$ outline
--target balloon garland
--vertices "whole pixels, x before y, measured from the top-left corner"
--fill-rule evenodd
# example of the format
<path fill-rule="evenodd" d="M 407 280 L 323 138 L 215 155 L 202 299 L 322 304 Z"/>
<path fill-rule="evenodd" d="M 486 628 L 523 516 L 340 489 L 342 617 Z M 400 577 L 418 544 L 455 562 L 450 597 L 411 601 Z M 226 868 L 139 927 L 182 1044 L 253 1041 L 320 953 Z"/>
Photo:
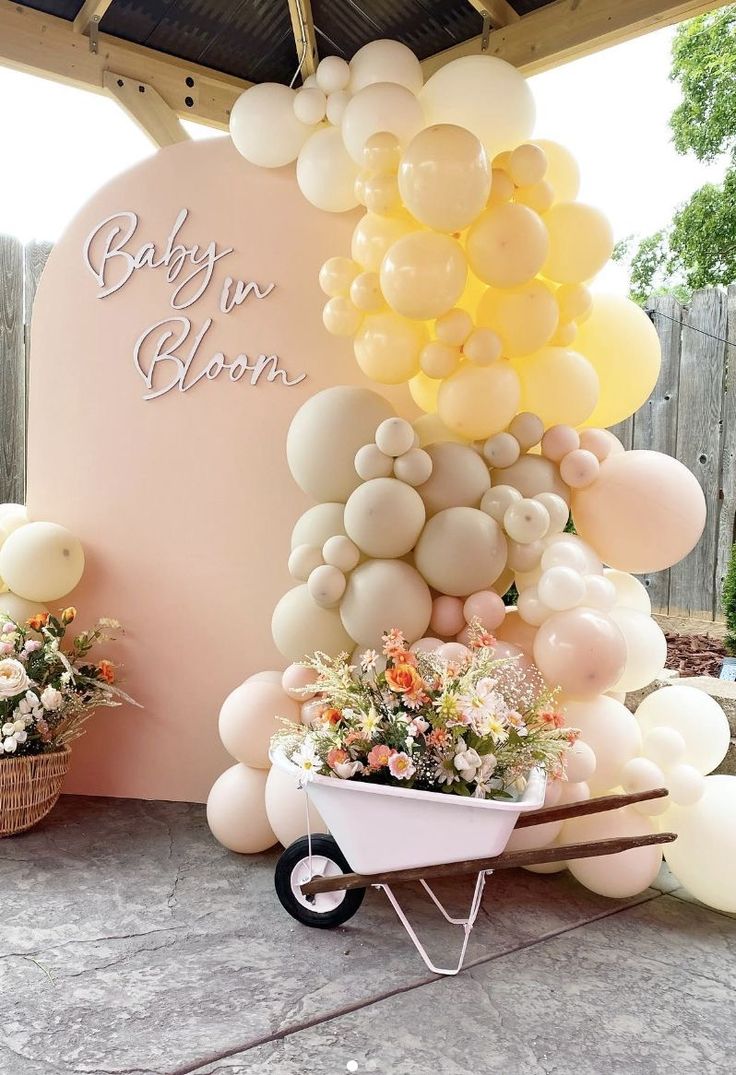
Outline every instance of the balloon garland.
<path fill-rule="evenodd" d="M 405 384 L 423 415 L 411 424 L 369 388 L 334 387 L 316 394 L 296 413 L 287 437 L 287 459 L 295 482 L 317 502 L 295 524 L 288 567 L 297 584 L 276 604 L 271 627 L 277 648 L 291 663 L 317 648 L 330 653 L 376 646 L 387 626 L 398 626 L 416 647 L 464 653 L 468 624 L 475 618 L 498 637 L 498 656 L 512 656 L 560 688 L 565 720 L 583 733 L 569 757 L 567 781 L 550 785 L 547 802 L 580 800 L 621 787 L 631 791 L 667 784 L 669 798 L 515 835 L 512 840 L 556 843 L 654 830 L 661 823 L 681 834 L 665 853 L 681 881 L 712 906 L 736 911 L 736 777 L 708 776 L 728 750 L 729 729 L 721 707 L 701 692 L 683 685 L 655 691 L 632 715 L 623 704 L 624 693 L 648 686 L 664 668 L 666 645 L 637 574 L 669 568 L 695 547 L 705 523 L 705 502 L 697 479 L 675 459 L 650 451 L 627 451 L 606 428 L 638 410 L 656 384 L 660 361 L 657 333 L 642 310 L 626 298 L 591 294 L 588 284 L 610 258 L 612 230 L 600 210 L 577 201 L 580 173 L 567 149 L 533 135 L 534 102 L 526 81 L 511 65 L 487 56 L 464 57 L 444 66 L 424 84 L 418 59 L 399 42 L 376 41 L 359 50 L 350 63 L 329 56 L 297 91 L 271 83 L 247 89 L 232 111 L 231 132 L 236 147 L 249 162 L 266 168 L 296 164 L 296 180 L 307 201 L 330 213 L 364 207 L 348 251 L 337 252 L 320 270 L 326 331 L 348 338 L 361 371 L 379 385 Z M 312 673 L 294 662 L 283 672 L 259 673 L 229 695 L 219 716 L 222 741 L 238 762 L 214 784 L 207 813 L 216 838 L 237 851 L 258 851 L 303 832 L 303 800 L 268 766 L 267 745 L 278 715 L 310 722 L 321 707 L 319 697 L 304 701 Z M 569 869 L 584 885 L 606 896 L 630 896 L 652 883 L 662 858 L 659 846 L 539 869 Z M 517 607 L 507 608 L 502 599 L 513 583 L 518 591 Z"/>

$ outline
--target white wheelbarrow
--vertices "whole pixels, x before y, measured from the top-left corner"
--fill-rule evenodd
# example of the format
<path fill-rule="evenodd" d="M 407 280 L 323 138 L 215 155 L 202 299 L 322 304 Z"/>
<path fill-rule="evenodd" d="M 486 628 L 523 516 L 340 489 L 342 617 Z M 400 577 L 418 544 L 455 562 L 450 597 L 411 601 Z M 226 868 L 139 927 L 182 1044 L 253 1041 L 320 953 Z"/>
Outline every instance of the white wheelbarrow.
<path fill-rule="evenodd" d="M 383 890 L 428 968 L 436 974 L 454 975 L 461 969 L 471 931 L 479 911 L 486 877 L 498 869 L 617 853 L 635 847 L 670 842 L 676 838 L 671 832 L 538 849 L 504 852 L 513 828 L 525 827 L 618 808 L 636 802 L 663 797 L 668 791 L 662 788 L 634 794 L 609 796 L 574 804 L 543 808 L 546 778 L 541 771 L 533 769 L 523 795 L 516 801 L 485 800 L 315 776 L 303 787 L 332 834 L 310 833 L 289 845 L 278 860 L 275 872 L 276 895 L 288 913 L 303 925 L 330 929 L 346 923 L 359 909 L 368 886 Z M 441 968 L 432 963 L 392 891 L 391 882 L 418 881 L 448 922 L 463 928 L 464 939 L 456 968 Z M 467 918 L 451 918 L 425 879 L 476 873 L 476 882 Z M 300 772 L 279 749 L 270 755 L 273 763 L 299 780 Z"/>

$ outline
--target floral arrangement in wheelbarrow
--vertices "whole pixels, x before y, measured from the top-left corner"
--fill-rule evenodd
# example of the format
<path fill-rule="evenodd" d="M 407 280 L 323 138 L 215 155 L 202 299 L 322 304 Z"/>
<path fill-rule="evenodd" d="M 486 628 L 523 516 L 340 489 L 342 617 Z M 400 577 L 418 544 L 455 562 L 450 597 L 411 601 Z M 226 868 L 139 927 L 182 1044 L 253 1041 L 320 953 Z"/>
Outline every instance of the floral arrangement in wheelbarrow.
<path fill-rule="evenodd" d="M 383 636 L 383 656 L 369 649 L 354 666 L 346 653 L 334 658 L 318 652 L 302 661 L 315 678 L 303 695 L 321 700 L 310 725 L 287 724 L 272 738 L 272 763 L 293 774 L 328 826 L 331 835 L 309 833 L 286 848 L 276 867 L 275 884 L 280 902 L 294 918 L 306 925 L 330 928 L 346 922 L 360 908 L 367 886 L 382 888 L 430 970 L 454 975 L 460 969 L 487 875 L 499 867 L 577 857 L 616 852 L 642 843 L 665 842 L 675 837 L 667 833 L 529 852 L 503 852 L 514 827 L 604 810 L 667 794 L 663 789 L 543 809 L 547 778 L 565 779 L 565 754 L 579 734 L 567 726 L 555 703 L 557 691 L 546 686 L 534 668 L 522 667 L 517 658 L 495 658 L 495 639 L 473 623 L 469 651 L 449 660 L 431 651 L 412 652 L 399 630 L 392 629 Z M 438 968 L 430 961 L 387 882 L 417 879 L 447 920 L 464 928 L 465 935 L 458 966 L 451 969 Z M 466 919 L 452 919 L 423 878 L 471 872 L 478 874 L 469 913 Z"/>
<path fill-rule="evenodd" d="M 65 645 L 66 631 L 77 615 L 76 608 L 67 607 L 57 616 L 41 611 L 21 625 L 0 612 L 0 836 L 10 835 L 31 827 L 51 809 L 58 798 L 69 764 L 70 742 L 83 733 L 85 723 L 96 709 L 135 702 L 117 686 L 115 666 L 109 659 L 94 660 L 90 652 L 101 644 L 110 642 L 122 625 L 111 619 L 100 619 L 91 629 L 81 632 Z"/>

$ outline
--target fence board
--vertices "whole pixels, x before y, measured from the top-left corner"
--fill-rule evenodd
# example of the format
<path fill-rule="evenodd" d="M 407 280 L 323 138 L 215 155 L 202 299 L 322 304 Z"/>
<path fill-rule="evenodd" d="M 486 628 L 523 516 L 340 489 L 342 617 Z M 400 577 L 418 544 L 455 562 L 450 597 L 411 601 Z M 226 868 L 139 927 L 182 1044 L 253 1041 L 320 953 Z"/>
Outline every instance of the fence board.
<path fill-rule="evenodd" d="M 723 392 L 720 471 L 720 510 L 718 522 L 714 604 L 715 617 L 722 620 L 721 593 L 733 546 L 736 515 L 736 285 L 732 284 L 728 289 L 727 300 L 727 320 L 726 373 Z"/>
<path fill-rule="evenodd" d="M 712 289 L 695 293 L 683 321 L 680 376 L 677 416 L 676 455 L 698 478 L 705 495 L 708 511 L 704 534 L 694 551 L 670 571 L 670 613 L 680 616 L 713 617 L 715 598 L 715 574 L 720 488 L 721 413 L 725 363 L 726 297 L 723 291 Z"/>
<path fill-rule="evenodd" d="M 0 235 L 0 502 L 23 502 L 25 493 L 25 436 L 26 384 L 24 350 L 23 301 L 23 249 L 20 241 Z"/>

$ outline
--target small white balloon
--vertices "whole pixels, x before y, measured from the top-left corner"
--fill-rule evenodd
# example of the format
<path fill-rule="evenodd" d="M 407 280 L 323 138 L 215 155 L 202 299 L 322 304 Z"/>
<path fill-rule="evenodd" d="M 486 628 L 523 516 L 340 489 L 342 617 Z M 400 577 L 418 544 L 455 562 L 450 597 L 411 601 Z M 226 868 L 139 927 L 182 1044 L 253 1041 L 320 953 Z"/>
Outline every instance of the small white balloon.
<path fill-rule="evenodd" d="M 360 478 L 365 481 L 382 477 L 391 477 L 393 470 L 393 459 L 382 451 L 373 443 L 365 445 L 358 450 L 355 457 L 355 468 Z"/>
<path fill-rule="evenodd" d="M 602 572 L 602 564 L 591 548 L 576 535 L 563 533 L 548 537 L 545 551 L 542 557 L 542 566 L 544 570 L 557 566 L 564 566 L 571 567 L 583 574 L 598 573 Z"/>
<path fill-rule="evenodd" d="M 672 728 L 662 726 L 653 728 L 643 736 L 642 753 L 663 770 L 668 772 L 675 766 L 684 761 L 686 752 L 686 745 L 685 740 L 679 732 Z"/>
<path fill-rule="evenodd" d="M 346 578 L 342 571 L 332 565 L 324 564 L 315 568 L 309 576 L 307 586 L 312 599 L 322 608 L 333 608 L 337 606 L 345 591 L 346 585 Z"/>
<path fill-rule="evenodd" d="M 519 615 L 524 622 L 534 626 L 541 626 L 552 614 L 552 610 L 539 599 L 538 591 L 536 586 L 531 586 L 519 592 L 517 600 L 517 607 Z"/>
<path fill-rule="evenodd" d="M 515 541 L 521 544 L 532 542 L 544 537 L 550 526 L 550 516 L 543 504 L 535 500 L 524 498 L 508 507 L 503 517 L 503 526 L 509 536 Z"/>
<path fill-rule="evenodd" d="M 345 90 L 350 80 L 350 67 L 347 61 L 338 56 L 327 56 L 321 60 L 317 67 L 316 74 L 316 82 L 321 90 L 328 95 Z"/>
<path fill-rule="evenodd" d="M 548 534 L 560 533 L 563 532 L 568 521 L 570 513 L 569 507 L 565 500 L 557 494 L 550 492 L 544 492 L 535 495 L 532 499 L 539 501 L 547 510 L 550 517 L 550 523 Z M 495 467 L 499 464 L 493 464 Z"/>
<path fill-rule="evenodd" d="M 346 107 L 350 100 L 350 94 L 343 90 L 330 93 L 327 98 L 326 109 L 326 118 L 333 126 L 338 127 L 341 125 Z"/>
<path fill-rule="evenodd" d="M 395 459 L 393 469 L 394 474 L 396 478 L 414 487 L 420 486 L 431 477 L 433 465 L 432 458 L 429 453 L 420 448 L 414 448 Z"/>
<path fill-rule="evenodd" d="M 538 591 L 540 600 L 551 609 L 560 611 L 573 608 L 582 603 L 585 595 L 585 583 L 581 574 L 572 568 L 561 566 L 556 566 L 543 572 L 538 583 Z M 587 779 L 585 776 L 579 779 Z"/>
<path fill-rule="evenodd" d="M 582 603 L 589 607 L 597 608 L 603 611 L 609 611 L 615 606 L 616 592 L 612 584 L 604 575 L 596 574 L 588 574 L 584 576 L 585 594 Z"/>
<path fill-rule="evenodd" d="M 387 132 L 394 135 L 403 149 L 425 124 L 422 109 L 413 93 L 401 85 L 387 82 L 379 82 L 367 86 L 355 93 L 345 109 L 341 129 L 345 147 L 356 164 L 363 165 L 363 151 L 366 143 L 373 134 Z"/>
<path fill-rule="evenodd" d="M 623 766 L 620 775 L 620 782 L 626 792 L 633 793 L 656 789 L 667 786 L 665 777 L 660 768 L 647 758 L 638 757 L 632 759 Z M 668 808 L 669 804 L 668 799 L 664 797 L 633 804 L 633 808 L 639 813 L 646 816 L 656 816 L 664 813 Z"/>
<path fill-rule="evenodd" d="M 686 764 L 678 764 L 667 773 L 667 784 L 670 793 L 669 798 L 678 806 L 692 806 L 700 800 L 706 788 L 705 778 L 694 766 Z"/>
<path fill-rule="evenodd" d="M 523 501 L 522 495 L 515 487 L 508 485 L 496 485 L 486 491 L 483 496 L 479 508 L 498 522 L 503 523 L 506 512 L 510 507 Z"/>
<path fill-rule="evenodd" d="M 336 535 L 329 538 L 322 547 L 322 555 L 325 563 L 337 568 L 341 571 L 347 573 L 356 567 L 360 559 L 360 549 L 345 535 Z"/>
<path fill-rule="evenodd" d="M 305 544 L 296 546 L 291 552 L 288 561 L 288 569 L 291 576 L 296 579 L 306 582 L 313 571 L 323 563 L 322 554 L 319 547 Z"/>
<path fill-rule="evenodd" d="M 326 101 L 326 95 L 320 88 L 301 88 L 295 95 L 293 103 L 294 114 L 300 122 L 310 125 L 314 125 L 322 121 L 325 115 Z"/>
<path fill-rule="evenodd" d="M 384 420 L 378 427 L 376 431 L 375 443 L 384 454 L 395 458 L 409 451 L 414 446 L 414 431 L 410 422 L 397 417 Z"/>

